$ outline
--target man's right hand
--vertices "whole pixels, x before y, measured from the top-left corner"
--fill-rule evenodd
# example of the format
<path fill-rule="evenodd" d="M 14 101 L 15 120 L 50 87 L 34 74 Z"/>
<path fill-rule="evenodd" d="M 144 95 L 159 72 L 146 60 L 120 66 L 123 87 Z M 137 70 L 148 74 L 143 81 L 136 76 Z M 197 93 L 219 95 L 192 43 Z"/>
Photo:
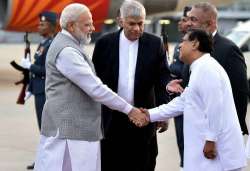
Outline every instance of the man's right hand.
<path fill-rule="evenodd" d="M 30 91 L 26 91 L 25 94 L 24 100 L 26 101 L 31 97 L 32 93 Z"/>
<path fill-rule="evenodd" d="M 208 159 L 215 159 L 217 154 L 216 147 L 216 143 L 212 141 L 206 141 L 204 147 L 203 152 L 204 156 Z"/>
<path fill-rule="evenodd" d="M 134 107 L 129 113 L 128 116 L 129 118 L 136 126 L 141 127 L 146 126 L 149 122 L 149 116 L 145 113 L 144 113 L 140 110 L 139 109 Z"/>

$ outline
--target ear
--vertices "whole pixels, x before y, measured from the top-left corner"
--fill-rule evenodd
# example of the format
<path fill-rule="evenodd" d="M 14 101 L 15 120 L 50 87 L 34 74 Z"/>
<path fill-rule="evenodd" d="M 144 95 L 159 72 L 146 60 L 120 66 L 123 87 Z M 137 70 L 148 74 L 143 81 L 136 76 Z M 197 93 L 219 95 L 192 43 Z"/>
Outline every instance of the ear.
<path fill-rule="evenodd" d="M 195 40 L 194 40 L 192 44 L 192 48 L 193 50 L 197 50 L 199 47 L 199 41 Z"/>
<path fill-rule="evenodd" d="M 74 33 L 74 23 L 73 22 L 69 22 L 68 24 L 67 22 L 67 30 L 72 33 L 73 31 Z"/>

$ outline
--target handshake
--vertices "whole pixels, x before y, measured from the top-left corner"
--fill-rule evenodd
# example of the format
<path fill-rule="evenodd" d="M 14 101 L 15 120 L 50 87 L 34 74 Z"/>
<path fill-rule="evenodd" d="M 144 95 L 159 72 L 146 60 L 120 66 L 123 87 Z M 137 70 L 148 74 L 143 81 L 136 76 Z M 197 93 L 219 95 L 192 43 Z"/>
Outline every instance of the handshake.
<path fill-rule="evenodd" d="M 140 108 L 140 109 L 134 107 L 129 113 L 128 116 L 131 122 L 133 122 L 136 126 L 141 127 L 145 126 L 150 122 L 150 118 L 149 113 L 147 109 Z"/>

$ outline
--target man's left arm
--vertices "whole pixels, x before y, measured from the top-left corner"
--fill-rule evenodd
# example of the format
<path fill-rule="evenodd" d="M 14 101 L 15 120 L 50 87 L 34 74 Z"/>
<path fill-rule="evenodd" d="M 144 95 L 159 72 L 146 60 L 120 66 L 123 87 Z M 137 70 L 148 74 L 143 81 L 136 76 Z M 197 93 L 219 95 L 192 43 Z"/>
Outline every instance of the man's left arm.
<path fill-rule="evenodd" d="M 247 77 L 247 70 L 244 58 L 239 48 L 235 46 L 232 46 L 228 51 L 226 58 L 227 57 L 225 68 L 225 69 L 229 77 L 231 83 L 233 95 L 237 112 L 239 120 L 243 134 L 247 134 L 248 133 L 246 124 L 245 120 L 247 111 L 248 100 L 249 88 Z"/>
<path fill-rule="evenodd" d="M 201 98 L 201 101 L 203 106 L 204 120 L 204 124 L 206 129 L 205 134 L 205 142 L 203 152 L 205 157 L 209 159 L 214 159 L 216 156 L 216 143 L 218 139 L 219 134 L 221 133 L 223 121 L 223 115 L 224 113 L 222 109 L 224 107 L 223 104 L 223 90 L 226 86 L 221 83 L 219 76 L 214 73 L 216 72 L 210 72 L 210 70 L 206 68 L 203 72 L 203 73 L 207 73 L 205 78 L 203 74 L 200 75 L 199 79 L 197 79 L 197 83 L 201 83 L 202 81 L 202 85 L 198 85 L 196 86 L 196 90 L 198 94 Z"/>
<path fill-rule="evenodd" d="M 35 74 L 39 76 L 45 76 L 46 72 L 45 64 L 46 58 L 46 57 L 48 50 L 49 46 L 44 46 L 44 49 L 42 53 L 38 58 L 41 58 L 36 60 L 41 60 L 39 61 L 40 63 L 39 65 L 35 63 L 31 64 L 30 67 L 30 72 Z"/>

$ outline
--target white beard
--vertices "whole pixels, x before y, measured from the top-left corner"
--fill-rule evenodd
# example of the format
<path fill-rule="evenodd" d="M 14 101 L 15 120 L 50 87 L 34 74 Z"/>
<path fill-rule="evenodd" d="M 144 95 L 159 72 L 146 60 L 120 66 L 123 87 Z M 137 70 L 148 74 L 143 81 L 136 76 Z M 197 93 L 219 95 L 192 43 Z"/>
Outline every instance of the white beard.
<path fill-rule="evenodd" d="M 86 45 L 90 43 L 91 42 L 91 38 L 90 34 L 87 34 L 83 33 L 77 26 L 75 33 L 76 38 L 79 40 L 80 44 L 85 44 Z"/>

